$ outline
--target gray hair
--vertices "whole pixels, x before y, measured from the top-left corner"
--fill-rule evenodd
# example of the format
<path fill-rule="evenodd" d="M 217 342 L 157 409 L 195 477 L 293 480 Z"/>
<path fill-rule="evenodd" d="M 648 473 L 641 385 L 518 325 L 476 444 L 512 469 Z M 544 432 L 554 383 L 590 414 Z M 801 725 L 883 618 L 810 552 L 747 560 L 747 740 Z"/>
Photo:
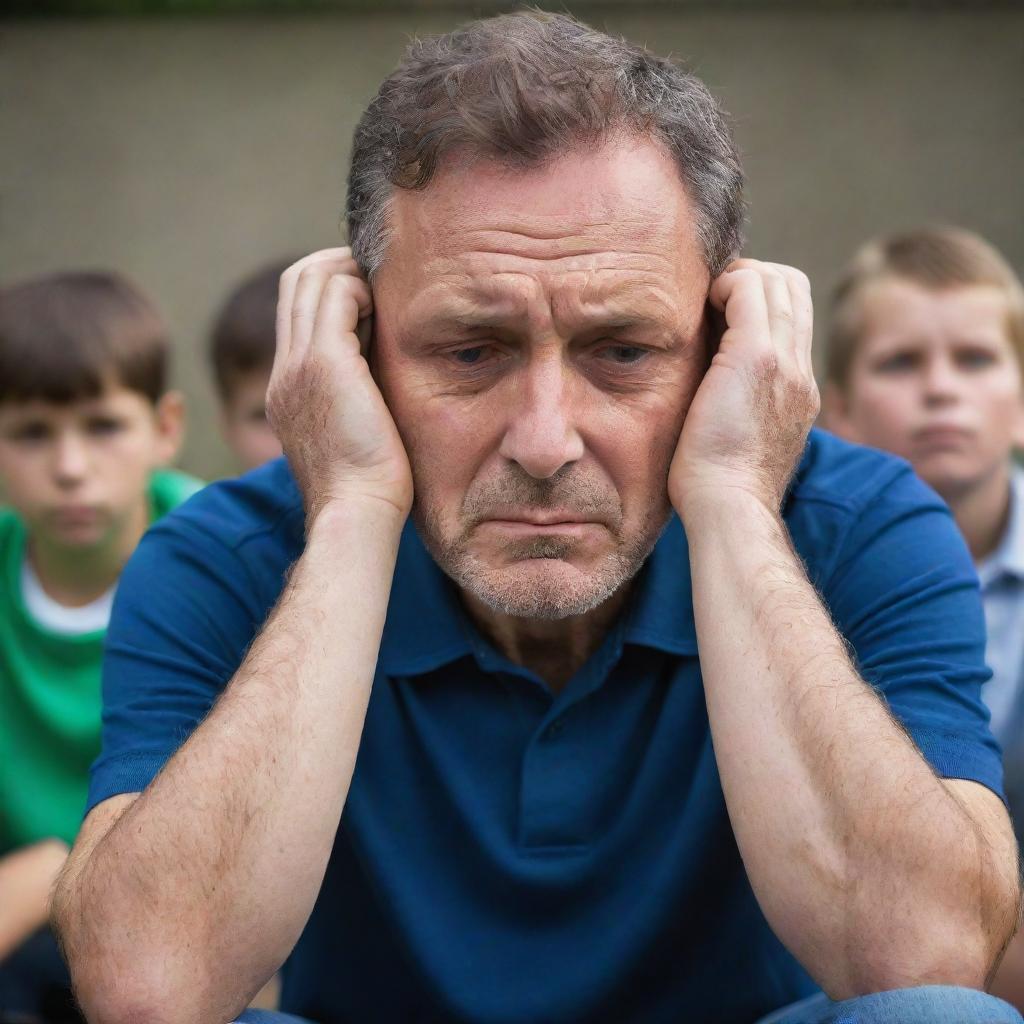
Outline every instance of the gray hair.
<path fill-rule="evenodd" d="M 412 41 L 397 69 L 387 78 L 361 118 L 354 135 L 346 208 L 350 246 L 364 274 L 371 278 L 384 260 L 389 234 L 389 208 L 394 189 L 425 189 L 444 155 L 458 149 L 492 157 L 514 166 L 535 166 L 572 148 L 620 131 L 661 141 L 672 155 L 698 212 L 698 233 L 712 278 L 741 250 L 744 208 L 742 170 L 725 114 L 700 80 L 678 65 L 629 42 L 592 29 L 568 16 L 532 10 L 472 22 L 440 37 Z"/>

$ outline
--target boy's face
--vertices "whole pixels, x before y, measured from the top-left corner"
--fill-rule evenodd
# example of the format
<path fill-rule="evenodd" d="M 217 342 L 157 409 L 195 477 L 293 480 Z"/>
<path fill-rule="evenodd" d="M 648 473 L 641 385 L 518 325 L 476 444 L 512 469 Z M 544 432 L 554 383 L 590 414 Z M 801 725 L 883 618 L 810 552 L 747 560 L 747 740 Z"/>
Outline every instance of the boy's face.
<path fill-rule="evenodd" d="M 864 297 L 862 337 L 851 363 L 846 390 L 831 394 L 830 426 L 855 441 L 894 452 L 910 461 L 919 475 L 949 501 L 962 495 L 1004 469 L 1014 445 L 1024 443 L 1024 404 L 1020 364 L 1007 334 L 1007 300 L 996 287 L 974 286 L 932 290 L 904 280 L 889 277 L 869 286 Z"/>
<path fill-rule="evenodd" d="M 233 375 L 231 385 L 231 393 L 224 401 L 222 409 L 222 432 L 226 442 L 245 469 L 253 469 L 281 455 L 281 445 L 266 419 L 265 398 L 271 372 L 268 368 L 254 370 Z"/>
<path fill-rule="evenodd" d="M 148 479 L 152 470 L 173 458 L 180 441 L 182 411 L 180 395 L 169 393 L 154 407 L 146 396 L 118 385 L 110 385 L 97 397 L 58 404 L 43 400 L 0 400 L 0 488 L 3 498 L 20 514 L 33 540 L 69 550 L 83 550 L 118 542 L 121 533 L 146 521 Z"/>

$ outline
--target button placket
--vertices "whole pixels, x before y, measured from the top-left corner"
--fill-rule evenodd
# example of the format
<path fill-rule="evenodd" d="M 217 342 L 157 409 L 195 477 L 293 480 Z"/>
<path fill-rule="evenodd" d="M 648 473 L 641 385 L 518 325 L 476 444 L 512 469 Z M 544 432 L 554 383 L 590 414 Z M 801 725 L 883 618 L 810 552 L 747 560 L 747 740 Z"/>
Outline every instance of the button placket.
<path fill-rule="evenodd" d="M 544 731 L 543 736 L 544 740 L 552 740 L 558 737 L 563 732 L 565 725 L 565 715 L 561 715 L 550 723 Z"/>

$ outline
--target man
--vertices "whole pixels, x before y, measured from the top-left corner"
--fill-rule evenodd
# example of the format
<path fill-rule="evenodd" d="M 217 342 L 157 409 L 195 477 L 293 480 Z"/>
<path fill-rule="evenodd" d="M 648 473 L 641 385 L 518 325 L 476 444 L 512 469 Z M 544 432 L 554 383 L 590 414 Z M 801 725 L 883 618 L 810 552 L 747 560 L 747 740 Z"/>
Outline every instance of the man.
<path fill-rule="evenodd" d="M 720 114 L 701 84 L 669 63 L 563 17 L 523 14 L 476 23 L 433 42 L 415 44 L 368 109 L 356 134 L 348 206 L 353 249 L 315 253 L 284 274 L 269 412 L 289 461 L 217 488 L 142 546 L 122 587 L 107 669 L 107 744 L 94 773 L 90 812 L 54 904 L 82 1001 L 92 1021 L 229 1021 L 286 957 L 282 1008 L 317 1021 L 744 1021 L 807 996 L 789 1019 L 1016 1021 L 1018 1016 L 980 990 L 1015 925 L 1016 846 L 1000 798 L 999 760 L 979 699 L 984 634 L 971 565 L 947 513 L 896 461 L 816 437 L 793 478 L 816 407 L 807 280 L 791 269 L 739 260 L 740 171 Z M 861 676 L 829 611 L 861 658 Z"/>

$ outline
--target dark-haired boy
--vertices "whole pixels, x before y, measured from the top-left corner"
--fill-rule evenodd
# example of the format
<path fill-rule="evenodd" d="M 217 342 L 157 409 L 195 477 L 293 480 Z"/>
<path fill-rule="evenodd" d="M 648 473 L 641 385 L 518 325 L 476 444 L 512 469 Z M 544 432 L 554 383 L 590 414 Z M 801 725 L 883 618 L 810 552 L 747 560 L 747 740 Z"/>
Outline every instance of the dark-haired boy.
<path fill-rule="evenodd" d="M 245 278 L 228 297 L 217 316 L 211 335 L 210 356 L 221 406 L 221 427 L 223 438 L 244 469 L 252 469 L 280 455 L 282 448 L 266 419 L 265 398 L 275 352 L 278 287 L 280 276 L 294 260 L 289 260 L 268 265 Z"/>
<path fill-rule="evenodd" d="M 45 925 L 48 890 L 78 829 L 85 801 L 89 765 L 100 749 L 100 666 L 106 625 L 119 573 L 149 524 L 199 488 L 196 479 L 162 468 L 176 456 L 183 430 L 183 398 L 166 389 L 167 342 L 165 325 L 150 300 L 125 278 L 109 273 L 54 273 L 0 289 L 0 491 L 5 507 L 0 509 L 0 1013 L 52 1020 L 73 1012 L 62 967 Z"/>

